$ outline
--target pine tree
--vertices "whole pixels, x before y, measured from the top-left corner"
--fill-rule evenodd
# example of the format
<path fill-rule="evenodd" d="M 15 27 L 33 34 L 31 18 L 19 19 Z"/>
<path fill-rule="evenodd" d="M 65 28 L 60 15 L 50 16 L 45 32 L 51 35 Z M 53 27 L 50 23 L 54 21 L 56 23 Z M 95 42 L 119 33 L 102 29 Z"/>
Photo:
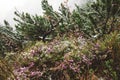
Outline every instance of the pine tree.
<path fill-rule="evenodd" d="M 23 36 L 23 39 L 26 40 L 33 40 L 31 41 L 41 40 L 45 41 L 47 39 L 52 38 L 58 34 L 58 33 L 61 34 L 68 31 L 71 26 L 72 23 L 71 16 L 69 9 L 66 8 L 61 4 L 60 12 L 57 12 L 53 10 L 52 6 L 48 4 L 47 0 L 42 0 L 42 9 L 44 10 L 43 15 L 44 16 L 36 15 L 35 16 L 28 14 L 30 13 L 25 13 L 23 12 L 21 13 L 17 11 L 15 11 L 15 15 L 18 17 L 13 19 L 17 22 L 16 27 L 16 29 L 17 33 L 18 33 Z"/>
<path fill-rule="evenodd" d="M 120 24 L 119 25 L 120 15 L 120 0 L 96 0 L 95 2 L 91 1 L 88 2 L 85 6 L 86 7 L 79 8 L 81 7 L 77 6 L 77 9 L 75 13 L 76 18 L 75 19 L 79 20 L 77 21 L 76 22 L 77 24 L 81 26 L 82 27 L 80 27 L 82 31 L 90 37 L 94 37 L 98 38 L 104 35 L 104 34 L 108 34 L 113 31 L 117 29 L 118 29 L 118 28 Z M 79 16 L 79 19 L 78 18 Z"/>

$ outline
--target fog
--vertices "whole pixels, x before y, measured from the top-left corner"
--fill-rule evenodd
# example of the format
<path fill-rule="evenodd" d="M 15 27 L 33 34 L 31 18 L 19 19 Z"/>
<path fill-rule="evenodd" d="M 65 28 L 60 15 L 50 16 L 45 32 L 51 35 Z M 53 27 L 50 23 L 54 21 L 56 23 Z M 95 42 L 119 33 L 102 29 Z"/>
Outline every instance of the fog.
<path fill-rule="evenodd" d="M 37 14 L 40 15 L 43 13 L 41 6 L 41 0 L 0 0 L 0 24 L 3 24 L 3 20 L 7 20 L 11 25 L 15 25 L 14 24 L 13 18 L 15 17 L 14 12 L 16 10 L 17 10 L 21 12 L 27 12 L 33 15 Z M 68 0 L 48 0 L 49 4 L 53 6 L 54 10 L 58 10 L 59 7 L 61 3 L 64 3 Z M 69 0 L 67 4 L 68 4 L 68 5 L 71 10 L 75 8 L 74 4 L 76 4 L 80 5 L 84 3 L 85 2 L 87 1 L 85 0 Z"/>

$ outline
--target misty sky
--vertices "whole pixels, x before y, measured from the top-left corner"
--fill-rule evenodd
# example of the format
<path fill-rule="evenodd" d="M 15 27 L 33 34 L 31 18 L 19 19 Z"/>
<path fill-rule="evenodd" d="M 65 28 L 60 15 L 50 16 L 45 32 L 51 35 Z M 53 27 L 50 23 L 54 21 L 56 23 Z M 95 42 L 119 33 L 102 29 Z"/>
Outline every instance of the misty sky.
<path fill-rule="evenodd" d="M 41 1 L 42 0 L 0 0 L 0 24 L 3 24 L 3 20 L 5 19 L 11 23 L 13 25 L 14 24 L 13 17 L 15 17 L 14 14 L 14 12 L 16 9 L 21 12 L 27 12 L 34 15 L 35 14 L 39 14 L 37 15 L 41 14 L 40 15 L 42 14 Z M 51 4 L 55 10 L 59 10 L 58 9 L 61 3 L 63 3 L 67 0 L 48 0 L 49 4 Z M 80 5 L 86 1 L 87 0 L 69 0 L 68 4 L 71 9 L 75 8 L 74 7 L 74 4 L 79 4 Z"/>

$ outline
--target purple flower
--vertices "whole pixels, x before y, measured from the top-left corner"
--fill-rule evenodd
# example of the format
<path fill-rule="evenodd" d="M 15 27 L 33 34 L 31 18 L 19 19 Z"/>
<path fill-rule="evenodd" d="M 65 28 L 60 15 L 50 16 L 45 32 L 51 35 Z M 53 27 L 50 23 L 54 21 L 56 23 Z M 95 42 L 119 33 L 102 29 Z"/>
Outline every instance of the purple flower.
<path fill-rule="evenodd" d="M 36 53 L 36 51 L 35 50 L 31 50 L 30 53 L 33 57 Z"/>
<path fill-rule="evenodd" d="M 100 45 L 101 44 L 97 43 L 94 45 L 96 51 L 100 46 Z"/>
<path fill-rule="evenodd" d="M 52 48 L 48 47 L 47 50 L 48 53 L 52 52 Z"/>
<path fill-rule="evenodd" d="M 73 63 L 74 60 L 68 60 L 68 62 Z"/>
<path fill-rule="evenodd" d="M 28 67 L 24 67 L 19 69 L 21 70 L 19 71 L 24 72 L 28 70 Z"/>
<path fill-rule="evenodd" d="M 82 61 L 89 65 L 91 65 L 92 64 L 90 60 L 91 59 L 88 59 L 84 54 L 82 57 Z"/>
<path fill-rule="evenodd" d="M 31 62 L 29 66 L 29 68 L 33 67 L 34 66 L 34 62 Z"/>
<path fill-rule="evenodd" d="M 68 67 L 63 63 L 62 63 L 59 65 L 63 68 L 61 69 L 66 69 Z"/>
<path fill-rule="evenodd" d="M 42 47 L 40 47 L 37 49 L 39 53 L 40 52 L 42 51 Z"/>
<path fill-rule="evenodd" d="M 30 73 L 30 74 L 31 77 L 35 76 L 39 77 L 43 75 L 42 74 L 40 71 L 34 71 Z"/>

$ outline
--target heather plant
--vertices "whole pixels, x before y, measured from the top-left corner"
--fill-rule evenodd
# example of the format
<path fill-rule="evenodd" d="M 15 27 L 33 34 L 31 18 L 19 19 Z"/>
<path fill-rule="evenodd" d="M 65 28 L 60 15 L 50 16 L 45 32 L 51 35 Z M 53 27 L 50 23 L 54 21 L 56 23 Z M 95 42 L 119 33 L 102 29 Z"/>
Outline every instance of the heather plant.
<path fill-rule="evenodd" d="M 44 80 L 53 79 L 58 80 L 64 80 L 69 79 L 67 80 L 76 79 L 81 79 L 79 80 L 87 79 L 85 80 L 94 79 L 103 79 L 107 80 L 108 79 L 112 79 L 119 80 L 119 49 L 117 53 L 114 53 L 115 45 L 117 45 L 118 47 L 119 41 L 119 34 L 118 32 L 114 32 L 108 35 L 105 35 L 105 37 L 100 39 L 100 40 L 92 41 L 86 41 L 82 36 L 78 37 L 66 37 L 66 40 L 58 38 L 57 38 L 51 42 L 48 43 L 38 42 L 32 46 L 25 50 L 19 54 L 12 55 L 16 57 L 16 60 L 13 60 L 14 70 L 13 72 L 17 79 L 30 79 L 35 80 L 39 79 Z M 12 56 L 8 55 L 7 59 Z M 115 61 L 117 60 L 118 62 Z"/>
<path fill-rule="evenodd" d="M 68 41 L 56 41 L 49 43 L 43 44 L 43 42 L 40 46 L 40 43 L 36 43 L 34 47 L 30 48 L 28 51 L 24 52 L 21 53 L 15 62 L 16 64 L 17 62 L 17 66 L 15 66 L 14 73 L 18 78 L 25 79 L 49 79 L 50 75 L 52 79 L 56 79 L 56 80 L 60 78 L 60 77 L 66 79 L 68 75 L 68 78 L 72 78 L 73 75 L 75 79 L 76 77 L 77 79 L 77 72 L 79 73 L 80 64 L 78 60 L 77 62 L 75 58 L 74 60 L 74 56 L 73 58 L 72 56 L 77 53 L 74 53 L 74 48 L 76 50 L 78 44 L 75 43 L 75 42 L 71 42 L 73 40 Z M 87 63 L 86 58 L 85 60 L 83 56 L 83 63 Z M 56 76 L 58 77 L 55 77 L 55 73 L 57 73 Z M 80 42 L 76 40 L 76 38 L 75 37 L 76 42 L 78 42 Z M 88 63 L 90 64 L 89 60 L 88 58 Z M 79 52 L 80 51 L 75 51 L 75 52 Z M 76 48 L 73 47 L 77 46 L 76 47 Z M 83 40 L 84 42 L 84 39 Z M 74 73 L 76 74 L 73 74 Z"/>
<path fill-rule="evenodd" d="M 105 77 L 105 80 L 107 79 L 111 79 L 118 80 L 119 78 L 119 68 L 118 68 L 120 64 L 119 63 L 119 40 L 120 42 L 119 37 L 119 32 L 116 31 L 108 35 L 105 35 L 104 38 L 101 39 L 96 41 L 95 42 L 91 44 L 90 41 L 86 47 L 84 47 L 86 48 L 82 50 L 82 52 L 88 55 L 91 55 L 92 57 L 91 56 L 92 60 L 92 64 L 91 68 L 95 71 L 96 75 L 98 71 L 100 77 L 100 72 L 102 76 Z M 102 75 L 103 73 L 104 75 L 104 76 Z M 116 46 L 118 47 L 115 47 Z"/>

